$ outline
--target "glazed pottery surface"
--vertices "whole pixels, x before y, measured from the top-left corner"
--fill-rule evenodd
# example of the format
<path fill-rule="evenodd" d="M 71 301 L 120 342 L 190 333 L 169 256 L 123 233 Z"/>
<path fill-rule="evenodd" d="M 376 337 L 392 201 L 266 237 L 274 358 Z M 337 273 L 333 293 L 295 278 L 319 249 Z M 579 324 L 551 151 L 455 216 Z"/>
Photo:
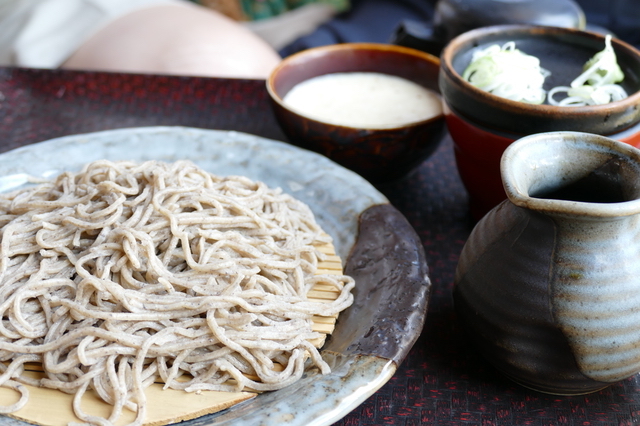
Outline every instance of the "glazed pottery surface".
<path fill-rule="evenodd" d="M 640 372 L 640 266 L 640 150 L 603 136 L 573 132 L 550 132 L 524 137 L 508 147 L 502 158 L 501 171 L 508 199 L 493 209 L 477 224 L 462 251 L 455 278 L 454 299 L 458 317 L 483 355 L 500 370 L 517 382 L 540 391 L 561 394 L 576 394 L 592 392 Z"/>
<path fill-rule="evenodd" d="M 406 176 L 434 152 L 439 145 L 446 131 L 444 115 L 440 114 L 426 120 L 391 128 L 361 128 L 332 124 L 312 119 L 297 113 L 284 104 L 283 98 L 295 85 L 311 78 L 332 73 L 355 72 L 375 72 L 400 77 L 418 84 L 439 94 L 438 77 L 440 66 L 439 59 L 429 54 L 405 47 L 373 43 L 344 43 L 305 50 L 284 59 L 267 80 L 267 88 L 271 98 L 275 115 L 289 142 L 295 145 L 324 155 L 343 166 L 359 174 L 373 183 L 389 182 Z"/>
<path fill-rule="evenodd" d="M 504 149 L 513 141 L 530 134 L 555 131 L 576 131 L 600 134 L 638 146 L 640 142 L 640 51 L 617 39 L 611 40 L 619 63 L 625 75 L 624 86 L 630 97 L 610 104 L 579 107 L 564 107 L 545 104 L 535 105 L 507 100 L 472 86 L 461 77 L 475 51 L 493 44 L 501 45 L 514 40 L 517 48 L 540 59 L 542 67 L 551 71 L 551 75 L 545 81 L 545 89 L 567 84 L 580 73 L 585 62 L 604 47 L 604 35 L 567 28 L 537 27 L 518 25 L 508 25 L 482 28 L 462 34 L 446 46 L 441 58 L 440 88 L 444 98 L 447 126 L 454 142 L 457 166 L 463 182 L 469 193 L 472 216 L 477 220 L 506 197 L 500 179 L 499 162 Z"/>
<path fill-rule="evenodd" d="M 640 50 L 616 38 L 610 40 L 619 65 L 625 76 L 620 84 L 628 94 L 627 98 L 609 104 L 575 107 L 564 107 L 545 104 L 538 105 L 509 100 L 475 87 L 461 77 L 471 60 L 474 52 L 496 44 L 501 46 L 512 40 L 520 51 L 540 59 L 540 66 L 551 73 L 545 80 L 543 88 L 547 90 L 557 86 L 566 86 L 581 73 L 585 62 L 605 48 L 605 35 L 569 28 L 528 26 L 524 25 L 504 25 L 481 28 L 467 32 L 453 39 L 445 48 L 441 57 L 440 89 L 446 101 L 453 110 L 476 123 L 491 129 L 509 132 L 523 136 L 534 133 L 556 131 L 577 131 L 607 135 L 615 134 L 640 122 L 640 110 L 637 106 L 640 102 Z"/>

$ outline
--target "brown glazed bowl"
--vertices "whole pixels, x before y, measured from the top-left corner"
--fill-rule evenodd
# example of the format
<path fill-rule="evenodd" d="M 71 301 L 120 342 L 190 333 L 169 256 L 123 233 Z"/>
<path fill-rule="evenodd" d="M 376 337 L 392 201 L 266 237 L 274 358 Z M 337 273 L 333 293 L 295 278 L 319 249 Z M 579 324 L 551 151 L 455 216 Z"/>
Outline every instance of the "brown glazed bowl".
<path fill-rule="evenodd" d="M 438 81 L 439 59 L 427 53 L 405 47 L 372 43 L 346 43 L 309 49 L 285 58 L 267 79 L 267 88 L 271 98 L 275 115 L 284 133 L 292 144 L 324 155 L 339 164 L 354 171 L 373 183 L 389 182 L 406 176 L 434 152 L 443 137 L 446 128 L 443 114 L 421 121 L 393 128 L 375 129 L 350 127 L 322 122 L 298 114 L 283 103 L 283 97 L 298 83 L 324 74 L 344 72 L 376 72 L 405 78 L 439 94 Z"/>
<path fill-rule="evenodd" d="M 444 49 L 441 56 L 440 90 L 443 96 L 447 126 L 454 142 L 457 168 L 469 194 L 471 213 L 477 220 L 506 197 L 500 177 L 499 164 L 503 152 L 513 141 L 531 134 L 555 131 L 576 131 L 602 135 L 640 147 L 640 52 L 632 46 L 614 38 L 612 44 L 617 57 L 617 61 L 625 75 L 622 84 L 629 96 L 625 99 L 605 105 L 574 107 L 553 106 L 548 104 L 536 105 L 508 100 L 484 91 L 468 83 L 461 77 L 475 51 L 494 44 L 502 45 L 513 40 L 519 50 L 539 58 L 541 66 L 552 73 L 545 81 L 544 89 L 548 90 L 556 86 L 566 86 L 581 73 L 584 63 L 605 47 L 605 35 L 567 28 L 518 25 L 485 27 L 467 32 L 453 39 Z"/>

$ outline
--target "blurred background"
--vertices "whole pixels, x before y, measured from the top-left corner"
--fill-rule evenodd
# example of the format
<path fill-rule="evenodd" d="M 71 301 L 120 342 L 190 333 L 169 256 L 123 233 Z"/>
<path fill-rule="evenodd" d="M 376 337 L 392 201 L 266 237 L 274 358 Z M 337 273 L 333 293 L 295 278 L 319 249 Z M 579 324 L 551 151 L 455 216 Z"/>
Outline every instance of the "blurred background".
<path fill-rule="evenodd" d="M 640 0 L 291 0 L 0 0 L 0 65 L 40 68 L 66 68 L 227 77 L 265 78 L 281 58 L 308 48 L 346 42 L 371 42 L 400 44 L 437 54 L 451 38 L 463 31 L 482 26 L 505 23 L 527 23 L 572 27 L 610 33 L 636 46 L 640 46 Z"/>

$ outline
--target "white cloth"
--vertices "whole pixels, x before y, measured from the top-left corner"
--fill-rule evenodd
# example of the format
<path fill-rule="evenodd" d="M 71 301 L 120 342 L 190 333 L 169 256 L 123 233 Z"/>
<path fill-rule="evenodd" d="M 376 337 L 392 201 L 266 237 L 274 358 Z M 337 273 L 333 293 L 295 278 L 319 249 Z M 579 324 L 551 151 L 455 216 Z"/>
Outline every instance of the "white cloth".
<path fill-rule="evenodd" d="M 0 66 L 18 66 L 38 68 L 57 68 L 81 45 L 97 31 L 113 20 L 135 10 L 156 5 L 180 2 L 185 0 L 0 0 Z"/>

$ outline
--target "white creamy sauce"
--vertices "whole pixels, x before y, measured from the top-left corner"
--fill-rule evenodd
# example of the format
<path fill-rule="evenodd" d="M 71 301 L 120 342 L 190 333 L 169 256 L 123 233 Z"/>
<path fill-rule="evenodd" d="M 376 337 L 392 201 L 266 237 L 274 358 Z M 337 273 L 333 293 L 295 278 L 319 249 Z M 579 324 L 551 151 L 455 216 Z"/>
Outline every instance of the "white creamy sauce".
<path fill-rule="evenodd" d="M 296 85 L 286 94 L 283 100 L 286 105 L 300 114 L 316 120 L 338 125 L 369 128 L 384 128 L 395 127 L 424 120 L 440 114 L 442 110 L 441 98 L 438 94 L 406 79 L 385 74 L 369 72 L 353 72 L 351 73 L 335 73 L 312 78 Z"/>

